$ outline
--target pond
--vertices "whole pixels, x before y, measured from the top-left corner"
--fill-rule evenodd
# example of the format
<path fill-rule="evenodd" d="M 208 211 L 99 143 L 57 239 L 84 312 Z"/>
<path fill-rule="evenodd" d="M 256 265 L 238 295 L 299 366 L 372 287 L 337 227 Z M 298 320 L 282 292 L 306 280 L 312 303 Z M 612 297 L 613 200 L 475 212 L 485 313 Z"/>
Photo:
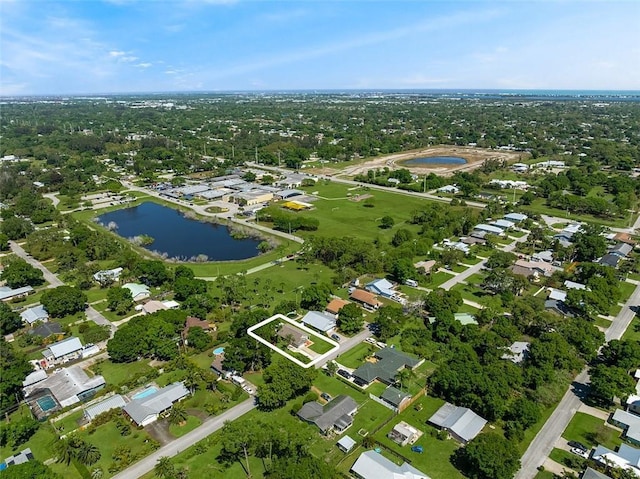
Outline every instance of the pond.
<path fill-rule="evenodd" d="M 412 166 L 417 166 L 427 164 L 437 164 L 452 165 L 465 164 L 468 162 L 463 158 L 459 157 L 447 156 L 437 156 L 433 157 L 428 157 L 416 158 L 408 160 L 403 162 L 404 165 Z"/>
<path fill-rule="evenodd" d="M 144 202 L 138 206 L 114 211 L 97 217 L 98 222 L 125 238 L 130 238 L 143 235 L 151 237 L 153 241 L 149 244 L 144 244 L 145 248 L 171 258 L 178 258 L 184 260 L 193 259 L 199 255 L 206 255 L 209 261 L 238 260 L 254 257 L 259 254 L 258 245 L 262 240 L 252 238 L 234 239 L 226 226 L 209 223 L 185 217 L 182 213 L 174 209 L 151 202 Z"/>

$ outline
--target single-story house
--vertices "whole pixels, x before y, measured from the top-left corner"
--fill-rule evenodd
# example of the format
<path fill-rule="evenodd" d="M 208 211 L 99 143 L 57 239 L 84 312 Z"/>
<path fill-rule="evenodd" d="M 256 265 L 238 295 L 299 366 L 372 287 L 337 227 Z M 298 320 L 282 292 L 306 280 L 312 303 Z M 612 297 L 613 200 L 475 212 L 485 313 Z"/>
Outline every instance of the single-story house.
<path fill-rule="evenodd" d="M 305 194 L 303 191 L 295 189 L 286 189 L 284 190 L 280 190 L 275 193 L 276 197 L 284 200 L 285 199 L 297 196 L 302 196 Z"/>
<path fill-rule="evenodd" d="M 514 163 L 511 167 L 511 168 L 514 172 L 521 173 L 527 172 L 529 170 L 529 166 L 528 164 L 520 163 Z"/>
<path fill-rule="evenodd" d="M 41 305 L 37 305 L 27 309 L 20 313 L 20 316 L 23 321 L 28 324 L 31 325 L 37 322 L 45 322 L 49 320 L 49 315 L 45 308 Z"/>
<path fill-rule="evenodd" d="M 499 219 L 494 221 L 489 225 L 495 226 L 503 230 L 506 230 L 514 227 L 516 223 L 503 219 Z"/>
<path fill-rule="evenodd" d="M 389 432 L 387 437 L 399 445 L 403 447 L 408 444 L 412 444 L 420 437 L 422 433 L 417 429 L 402 420 L 400 423 L 396 424 L 390 432 Z"/>
<path fill-rule="evenodd" d="M 507 351 L 500 357 L 503 359 L 509 360 L 516 364 L 519 364 L 525 360 L 529 355 L 529 349 L 530 343 L 522 341 L 517 341 L 507 348 Z"/>
<path fill-rule="evenodd" d="M 484 231 L 490 234 L 494 234 L 499 236 L 503 236 L 505 234 L 504 233 L 503 229 L 496 226 L 485 224 L 479 224 L 474 227 L 474 230 L 483 231 Z"/>
<path fill-rule="evenodd" d="M 452 185 L 447 185 L 439 188 L 435 191 L 449 194 L 457 194 L 460 192 L 460 188 L 454 184 Z"/>
<path fill-rule="evenodd" d="M 337 446 L 342 452 L 347 453 L 357 444 L 355 440 L 353 440 L 349 435 L 345 435 L 337 442 Z"/>
<path fill-rule="evenodd" d="M 395 185 L 399 185 L 401 183 L 399 179 L 395 178 L 389 178 L 388 177 L 387 182 Z"/>
<path fill-rule="evenodd" d="M 614 235 L 613 239 L 616 241 L 626 243 L 635 246 L 636 242 L 631 236 L 631 235 L 627 233 L 619 232 Z"/>
<path fill-rule="evenodd" d="M 562 316 L 570 317 L 574 317 L 574 313 L 563 301 L 557 300 L 547 299 L 544 304 L 545 310 L 549 311 Z"/>
<path fill-rule="evenodd" d="M 399 466 L 376 451 L 370 450 L 362 453 L 351 468 L 350 472 L 358 479 L 431 479 L 427 475 L 405 462 Z"/>
<path fill-rule="evenodd" d="M 160 414 L 170 409 L 174 403 L 183 399 L 189 395 L 189 392 L 182 382 L 175 382 L 147 396 L 132 400 L 122 409 L 132 420 L 137 426 L 145 426 L 157 420 Z"/>
<path fill-rule="evenodd" d="M 640 416 L 631 413 L 618 408 L 611 417 L 610 422 L 623 430 L 623 437 L 627 439 L 631 443 L 640 447 Z"/>
<path fill-rule="evenodd" d="M 515 264 L 509 268 L 513 275 L 522 276 L 528 279 L 531 278 L 538 280 L 539 275 L 537 272 L 530 268 Z"/>
<path fill-rule="evenodd" d="M 344 395 L 339 395 L 324 405 L 316 401 L 306 403 L 297 413 L 298 417 L 307 422 L 315 424 L 319 428 L 323 434 L 327 434 L 333 431 L 341 433 L 353 424 L 353 416 L 357 413 L 358 405 L 350 396 Z"/>
<path fill-rule="evenodd" d="M 62 334 L 62 328 L 60 324 L 56 322 L 47 322 L 39 325 L 33 329 L 29 330 L 27 334 L 32 334 L 44 338 L 48 337 L 55 334 Z"/>
<path fill-rule="evenodd" d="M 507 214 L 503 217 L 504 219 L 517 224 L 527 219 L 528 217 L 527 215 L 519 213 L 512 212 Z"/>
<path fill-rule="evenodd" d="M 104 378 L 100 375 L 89 377 L 80 366 L 73 366 L 59 369 L 45 379 L 23 389 L 25 399 L 34 414 L 39 418 L 45 417 L 60 409 L 91 398 L 98 391 L 104 387 L 106 383 Z"/>
<path fill-rule="evenodd" d="M 146 315 L 154 313 L 160 311 L 169 309 L 163 302 L 156 300 L 150 300 L 141 306 L 141 311 Z"/>
<path fill-rule="evenodd" d="M 131 293 L 134 301 L 140 301 L 149 297 L 150 295 L 150 290 L 146 285 L 137 283 L 125 283 L 122 287 L 129 290 Z"/>
<path fill-rule="evenodd" d="M 288 323 L 284 323 L 277 332 L 277 336 L 284 339 L 288 342 L 291 347 L 298 348 L 304 346 L 309 340 L 308 336 L 301 330 Z"/>
<path fill-rule="evenodd" d="M 4 301 L 6 302 L 21 298 L 24 298 L 35 291 L 31 286 L 26 286 L 14 289 L 3 285 L 0 289 L 0 301 Z"/>
<path fill-rule="evenodd" d="M 94 280 L 101 284 L 108 282 L 114 282 L 118 281 L 123 269 L 122 267 L 107 270 L 103 270 L 96 272 L 93 276 Z"/>
<path fill-rule="evenodd" d="M 103 400 L 85 408 L 84 409 L 84 416 L 88 421 L 92 421 L 96 417 L 101 414 L 109 411 L 113 409 L 121 409 L 125 407 L 126 403 L 123 397 L 119 394 L 115 394 L 106 399 Z"/>
<path fill-rule="evenodd" d="M 429 260 L 425 261 L 415 262 L 414 267 L 419 271 L 421 267 L 423 269 L 425 274 L 426 274 L 430 273 L 431 269 L 435 266 L 436 262 L 435 260 Z"/>
<path fill-rule="evenodd" d="M 553 251 L 549 250 L 545 250 L 545 251 L 538 252 L 533 254 L 531 258 L 534 261 L 552 263 L 553 261 Z"/>
<path fill-rule="evenodd" d="M 622 442 L 617 452 L 609 449 L 601 445 L 597 446 L 591 457 L 597 462 L 605 466 L 610 467 L 620 468 L 634 472 L 640 478 L 640 449 L 635 448 L 623 443 Z"/>
<path fill-rule="evenodd" d="M 469 245 L 461 241 L 452 241 L 448 239 L 444 239 L 446 240 L 443 240 L 443 247 L 445 247 L 463 252 L 464 254 L 468 254 L 470 252 Z"/>
<path fill-rule="evenodd" d="M 0 463 L 5 465 L 5 468 L 8 467 L 12 466 L 26 463 L 35 458 L 30 448 L 26 448 L 16 454 L 6 457 L 2 463 Z M 4 468 L 0 467 L 0 471 Z"/>
<path fill-rule="evenodd" d="M 183 337 L 186 337 L 188 333 L 191 328 L 198 327 L 202 329 L 206 332 L 211 331 L 215 331 L 217 327 L 208 322 L 192 316 L 187 316 L 185 323 L 185 327 L 183 330 Z"/>
<path fill-rule="evenodd" d="M 629 244 L 622 242 L 621 242 L 617 244 L 610 250 L 610 253 L 619 256 L 620 258 L 624 258 L 628 256 L 628 254 L 632 252 L 633 248 L 633 246 Z"/>
<path fill-rule="evenodd" d="M 367 385 L 376 379 L 388 385 L 395 383 L 398 372 L 406 367 L 413 369 L 417 368 L 424 360 L 415 359 L 402 352 L 395 348 L 384 348 L 376 351 L 374 355 L 377 360 L 376 362 L 366 362 L 353 372 L 353 376 Z"/>
<path fill-rule="evenodd" d="M 456 406 L 447 402 L 432 416 L 429 418 L 428 423 L 436 427 L 446 431 L 455 439 L 464 444 L 468 443 L 480 433 L 487 421 L 468 408 Z"/>
<path fill-rule="evenodd" d="M 82 354 L 83 346 L 79 338 L 75 337 L 71 337 L 52 344 L 41 353 L 44 355 L 46 362 L 46 367 L 51 367 L 55 365 L 65 363 L 72 360 L 80 358 Z"/>
<path fill-rule="evenodd" d="M 388 404 L 393 408 L 401 412 L 410 402 L 412 396 L 390 385 L 383 391 L 380 397 L 384 402 Z"/>
<path fill-rule="evenodd" d="M 522 259 L 518 259 L 513 265 L 531 269 L 535 276 L 541 274 L 547 277 L 550 277 L 556 271 L 560 269 L 546 262 L 542 261 L 527 261 Z"/>
<path fill-rule="evenodd" d="M 328 304 L 325 309 L 326 312 L 332 315 L 337 316 L 342 308 L 351 302 L 337 298 L 333 298 Z"/>
<path fill-rule="evenodd" d="M 396 291 L 394 291 L 395 285 L 386 279 L 382 278 L 383 279 L 377 279 L 365 285 L 365 289 L 370 292 L 387 298 L 391 298 L 397 295 Z"/>
<path fill-rule="evenodd" d="M 610 267 L 617 268 L 619 262 L 621 258 L 617 255 L 612 253 L 608 253 L 605 255 L 597 261 L 600 264 L 604 266 L 608 266 Z"/>
<path fill-rule="evenodd" d="M 566 280 L 563 284 L 565 288 L 570 289 L 582 290 L 586 290 L 587 289 L 586 285 L 568 280 Z"/>
<path fill-rule="evenodd" d="M 553 288 L 549 288 L 550 290 L 548 297 L 549 300 L 566 301 L 567 295 L 568 294 L 564 291 Z"/>
<path fill-rule="evenodd" d="M 336 328 L 336 319 L 330 315 L 317 311 L 309 311 L 302 319 L 302 323 L 305 325 L 322 332 L 325 333 L 332 330 Z"/>
<path fill-rule="evenodd" d="M 377 300 L 377 296 L 365 290 L 356 288 L 350 293 L 350 297 L 353 301 L 359 303 L 363 307 L 368 310 L 377 310 L 383 303 Z"/>
<path fill-rule="evenodd" d="M 597 471 L 589 467 L 588 466 L 580 477 L 580 479 L 612 479 L 607 475 Z"/>
<path fill-rule="evenodd" d="M 46 379 L 48 377 L 46 371 L 42 370 L 43 369 L 38 369 L 29 374 L 22 382 L 23 388 L 34 385 L 35 384 Z"/>
<path fill-rule="evenodd" d="M 224 352 L 220 353 L 221 354 L 216 354 L 213 361 L 211 365 L 211 369 L 219 376 L 227 378 L 234 372 L 226 369 L 223 365 L 225 357 Z"/>

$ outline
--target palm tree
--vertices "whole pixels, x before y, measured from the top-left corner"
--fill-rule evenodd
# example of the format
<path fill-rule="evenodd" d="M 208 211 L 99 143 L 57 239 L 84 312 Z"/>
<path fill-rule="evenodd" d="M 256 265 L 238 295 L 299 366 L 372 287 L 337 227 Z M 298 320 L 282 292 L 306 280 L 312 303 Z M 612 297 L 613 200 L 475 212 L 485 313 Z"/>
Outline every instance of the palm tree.
<path fill-rule="evenodd" d="M 98 448 L 94 445 L 90 443 L 82 441 L 82 442 L 76 450 L 76 457 L 82 464 L 87 465 L 91 465 L 96 463 L 100 458 L 101 454 Z"/>
<path fill-rule="evenodd" d="M 188 416 L 186 411 L 183 405 L 178 403 L 173 406 L 169 414 L 169 424 L 180 424 L 186 421 Z"/>
<path fill-rule="evenodd" d="M 99 467 L 97 467 L 93 469 L 91 473 L 91 479 L 102 479 L 103 475 L 103 470 Z"/>
<path fill-rule="evenodd" d="M 54 447 L 54 451 L 57 457 L 56 462 L 60 463 L 64 463 L 65 465 L 69 466 L 72 461 L 75 457 L 75 447 L 76 445 L 73 436 L 69 436 L 59 440 L 55 443 Z"/>
<path fill-rule="evenodd" d="M 170 458 L 165 456 L 159 458 L 154 467 L 154 471 L 157 476 L 164 479 L 169 479 L 175 475 L 175 467 Z"/>

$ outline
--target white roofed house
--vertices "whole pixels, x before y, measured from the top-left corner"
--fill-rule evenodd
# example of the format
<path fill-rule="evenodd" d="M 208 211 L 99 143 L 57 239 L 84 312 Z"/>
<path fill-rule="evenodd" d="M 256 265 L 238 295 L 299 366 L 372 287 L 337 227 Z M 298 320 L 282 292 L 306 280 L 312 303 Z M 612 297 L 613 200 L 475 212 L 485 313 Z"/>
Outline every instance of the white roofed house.
<path fill-rule="evenodd" d="M 94 280 L 101 284 L 107 284 L 118 281 L 123 270 L 122 266 L 115 269 L 103 270 L 96 272 L 93 276 Z"/>
<path fill-rule="evenodd" d="M 145 426 L 157 420 L 160 415 L 170 409 L 174 403 L 183 399 L 189 395 L 189 392 L 182 382 L 176 382 L 158 390 L 147 396 L 131 400 L 123 409 L 123 410 L 137 426 Z"/>
<path fill-rule="evenodd" d="M 405 462 L 399 466 L 379 453 L 373 450 L 369 450 L 362 453 L 351 468 L 350 472 L 358 479 L 430 479 L 427 475 Z"/>
<path fill-rule="evenodd" d="M 119 394 L 115 394 L 101 401 L 84 408 L 84 415 L 87 420 L 91 421 L 101 414 L 109 411 L 113 409 L 121 409 L 125 407 L 126 403 L 123 397 Z"/>
<path fill-rule="evenodd" d="M 136 283 L 125 283 L 122 287 L 129 290 L 131 293 L 134 301 L 140 301 L 149 297 L 150 296 L 150 292 L 149 288 L 145 285 Z"/>
<path fill-rule="evenodd" d="M 78 337 L 71 337 L 52 344 L 42 352 L 46 362 L 44 366 L 46 369 L 55 365 L 62 364 L 72 360 L 80 358 L 82 355 L 83 346 Z"/>
<path fill-rule="evenodd" d="M 318 311 L 309 311 L 302 319 L 303 324 L 317 330 L 325 333 L 336 328 L 336 319 L 332 316 L 328 315 Z"/>
<path fill-rule="evenodd" d="M 445 403 L 434 415 L 429 418 L 428 423 L 448 432 L 453 438 L 464 444 L 468 443 L 480 433 L 487 421 L 475 413 L 470 408 L 459 407 L 449 403 Z"/>
<path fill-rule="evenodd" d="M 49 317 L 48 313 L 43 305 L 39 305 L 27 309 L 20 313 L 20 316 L 23 321 L 28 324 L 31 325 L 37 322 L 44 322 L 48 321 Z"/>

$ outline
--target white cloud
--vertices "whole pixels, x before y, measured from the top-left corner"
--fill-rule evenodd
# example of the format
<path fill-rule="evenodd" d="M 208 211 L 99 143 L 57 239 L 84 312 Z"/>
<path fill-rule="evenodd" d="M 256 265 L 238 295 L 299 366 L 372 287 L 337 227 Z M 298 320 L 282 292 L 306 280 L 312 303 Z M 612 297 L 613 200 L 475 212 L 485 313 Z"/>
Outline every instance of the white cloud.
<path fill-rule="evenodd" d="M 109 52 L 109 56 L 114 57 L 121 57 L 127 54 L 123 51 L 115 51 L 115 50 Z"/>
<path fill-rule="evenodd" d="M 145 69 L 151 67 L 153 64 L 149 62 L 145 62 L 147 63 L 139 63 L 133 66 Z"/>

